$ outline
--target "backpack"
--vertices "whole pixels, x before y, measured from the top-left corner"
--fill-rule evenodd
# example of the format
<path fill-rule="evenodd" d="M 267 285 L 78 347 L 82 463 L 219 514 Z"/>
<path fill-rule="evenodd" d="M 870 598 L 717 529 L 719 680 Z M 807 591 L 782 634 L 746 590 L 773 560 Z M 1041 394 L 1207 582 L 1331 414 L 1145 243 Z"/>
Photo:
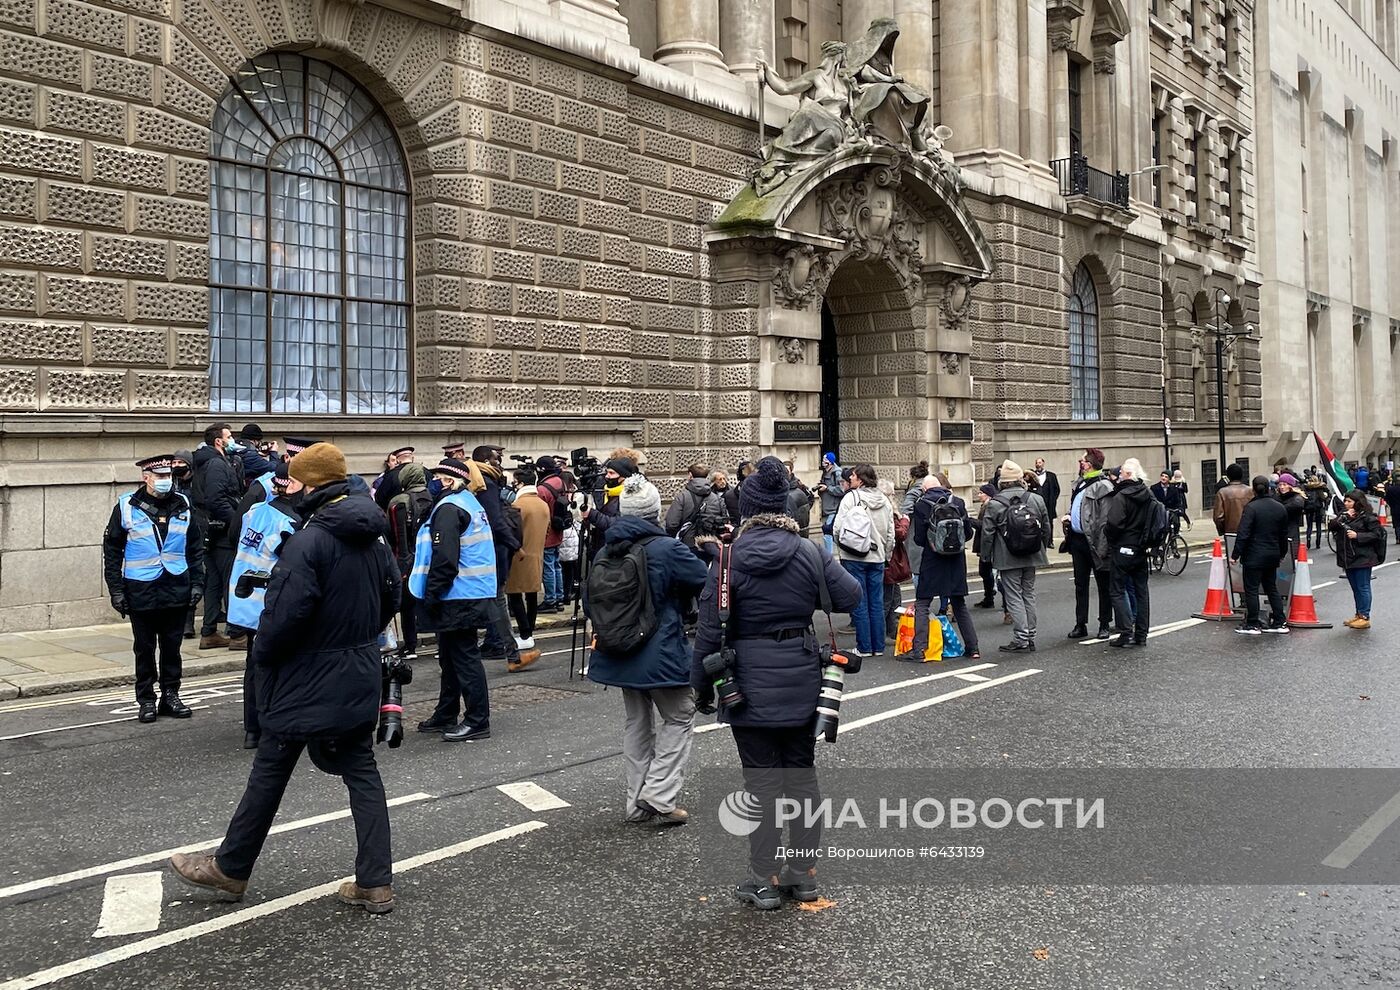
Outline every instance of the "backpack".
<path fill-rule="evenodd" d="M 656 631 L 659 623 L 648 574 L 648 561 L 645 546 L 656 536 L 649 536 L 636 540 L 605 545 L 591 563 L 584 592 L 584 608 L 594 627 L 597 648 L 608 654 L 630 656 L 643 647 Z"/>
<path fill-rule="evenodd" d="M 573 521 L 568 496 L 564 493 L 562 483 L 558 489 L 553 486 L 542 483 L 539 487 L 549 492 L 551 506 L 550 527 L 553 532 L 562 534 L 570 527 Z"/>
<path fill-rule="evenodd" d="M 433 495 L 425 489 L 401 492 L 389 501 L 389 513 L 397 524 L 400 512 L 406 513 L 405 533 L 407 546 L 396 549 L 407 552 L 411 558 L 414 548 L 414 543 L 418 530 L 430 515 L 434 504 Z M 398 533 L 396 529 L 392 536 L 397 542 Z"/>
<path fill-rule="evenodd" d="M 951 497 L 945 496 L 935 503 L 926 530 L 926 539 L 928 547 L 934 554 L 946 556 L 964 556 L 966 538 L 963 517 L 956 506 L 952 504 Z"/>
<path fill-rule="evenodd" d="M 1010 555 L 1020 557 L 1033 556 L 1045 547 L 1044 535 L 1040 515 L 1024 495 L 1011 495 L 1005 503 L 1007 507 L 999 522 L 998 534 Z"/>
<path fill-rule="evenodd" d="M 1153 548 L 1163 545 L 1170 531 L 1170 514 L 1164 504 L 1153 498 L 1149 500 L 1142 547 L 1147 548 Z"/>
<path fill-rule="evenodd" d="M 854 508 L 847 516 L 840 530 L 835 533 L 835 541 L 841 549 L 849 554 L 863 557 L 872 552 L 878 545 L 873 517 L 857 495 L 854 502 Z"/>

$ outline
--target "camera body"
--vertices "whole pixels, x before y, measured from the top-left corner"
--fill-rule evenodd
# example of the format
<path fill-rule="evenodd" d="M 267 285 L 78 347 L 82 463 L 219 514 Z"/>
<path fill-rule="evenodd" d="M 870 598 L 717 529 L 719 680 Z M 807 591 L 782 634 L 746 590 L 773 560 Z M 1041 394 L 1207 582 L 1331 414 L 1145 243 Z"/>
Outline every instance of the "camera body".
<path fill-rule="evenodd" d="M 404 735 L 402 723 L 403 706 L 402 699 L 402 688 L 411 683 L 413 674 L 411 665 L 399 654 L 385 654 L 382 658 L 382 680 L 380 718 L 376 735 L 376 743 L 387 742 L 390 748 L 398 748 L 402 743 Z"/>
<path fill-rule="evenodd" d="M 270 581 L 270 571 L 250 570 L 242 574 L 236 583 L 234 591 L 235 597 L 242 599 L 248 598 L 258 589 L 265 589 Z"/>
<path fill-rule="evenodd" d="M 862 664 L 862 657 L 848 656 L 828 644 L 821 647 L 822 672 L 819 696 L 816 710 L 815 735 L 817 739 L 825 738 L 828 743 L 835 743 L 839 726 L 840 709 L 846 675 L 858 673 Z"/>
<path fill-rule="evenodd" d="M 599 461 L 596 457 L 590 456 L 588 448 L 584 447 L 572 450 L 570 455 L 571 471 L 574 476 L 579 490 L 586 493 L 591 493 L 599 487 L 602 475 L 602 469 Z"/>
<path fill-rule="evenodd" d="M 737 653 L 731 648 L 727 646 L 702 658 L 702 665 L 706 678 L 713 682 L 717 704 L 725 707 L 734 708 L 742 706 L 746 700 L 735 679 L 735 670 L 737 662 Z"/>

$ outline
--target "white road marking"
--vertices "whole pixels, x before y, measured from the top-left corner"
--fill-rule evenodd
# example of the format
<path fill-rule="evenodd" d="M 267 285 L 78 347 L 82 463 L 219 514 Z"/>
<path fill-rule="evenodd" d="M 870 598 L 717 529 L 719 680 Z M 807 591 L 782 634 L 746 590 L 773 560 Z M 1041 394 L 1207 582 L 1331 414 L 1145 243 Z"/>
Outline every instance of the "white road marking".
<path fill-rule="evenodd" d="M 1149 628 L 1149 638 L 1154 636 L 1178 631 L 1201 624 L 1204 620 L 1190 618 Z M 1102 644 L 1110 641 L 1107 639 L 1098 638 L 1080 641 L 1079 646 Z"/>
<path fill-rule="evenodd" d="M 132 935 L 156 930 L 160 924 L 163 891 L 161 871 L 110 877 L 106 882 L 99 925 L 92 937 L 97 938 Z"/>
<path fill-rule="evenodd" d="M 312 887 L 259 904 L 113 948 L 109 950 L 33 973 L 0 984 L 0 990 L 25 990 L 50 985 L 79 974 L 95 971 L 119 962 L 227 929 L 334 894 L 342 883 L 354 879 L 347 877 Z M 530 821 L 479 836 L 454 845 L 424 853 L 395 864 L 394 871 L 400 875 L 420 867 L 458 856 L 482 847 L 547 827 L 543 821 Z"/>
<path fill-rule="evenodd" d="M 1392 824 L 1400 817 L 1400 792 L 1385 803 L 1322 861 L 1322 865 L 1338 869 L 1346 869 L 1359 856 Z"/>
<path fill-rule="evenodd" d="M 14 712 L 72 705 L 102 706 L 108 703 L 116 704 L 132 700 L 130 688 L 116 693 L 111 689 L 104 689 L 95 692 L 91 691 L 73 695 L 26 700 L 0 707 L 0 715 Z M 235 675 L 217 675 L 184 682 L 188 689 L 224 683 L 235 679 L 241 683 L 243 674 L 239 673 Z"/>
<path fill-rule="evenodd" d="M 178 853 L 192 853 L 213 848 L 222 841 L 222 837 L 185 845 L 109 863 L 0 888 L 0 899 L 121 871 L 162 861 Z M 277 824 L 268 833 L 280 834 L 350 817 L 349 808 L 343 810 Z M 394 807 L 433 799 L 433 795 L 420 792 L 392 799 L 387 802 L 388 806 Z"/>
<path fill-rule="evenodd" d="M 991 679 L 978 674 L 970 673 L 961 673 L 954 675 L 957 679 L 969 682 L 976 683 L 984 682 Z"/>
<path fill-rule="evenodd" d="M 137 720 L 135 715 L 129 715 L 118 718 L 49 728 L 4 736 L 0 736 L 0 741 L 9 741 L 36 736 L 124 722 Z M 189 705 L 191 711 L 207 710 L 210 706 L 205 705 Z"/>
<path fill-rule="evenodd" d="M 848 733 L 864 726 L 876 723 L 924 709 L 950 700 L 1043 672 L 1042 670 L 1032 668 L 963 688 L 894 709 L 881 712 L 840 725 L 840 733 Z"/>
<path fill-rule="evenodd" d="M 914 686 L 945 678 L 956 677 L 958 674 L 995 667 L 996 663 L 983 663 L 977 665 L 914 678 L 844 693 L 843 702 L 879 694 L 907 687 Z M 697 734 L 706 733 L 728 728 L 728 723 L 717 722 L 695 727 L 693 732 Z"/>
<path fill-rule="evenodd" d="M 569 802 L 565 801 L 533 781 L 522 781 L 497 786 L 497 789 L 529 810 L 535 812 L 567 808 L 571 806 Z"/>

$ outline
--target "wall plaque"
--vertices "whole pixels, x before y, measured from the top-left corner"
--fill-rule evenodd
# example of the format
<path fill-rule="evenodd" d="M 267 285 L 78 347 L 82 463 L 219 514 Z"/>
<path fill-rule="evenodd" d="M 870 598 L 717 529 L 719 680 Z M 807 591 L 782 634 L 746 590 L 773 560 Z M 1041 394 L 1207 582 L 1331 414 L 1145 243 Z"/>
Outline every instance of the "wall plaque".
<path fill-rule="evenodd" d="M 974 437 L 972 421 L 940 421 L 939 426 L 939 442 L 971 442 Z"/>
<path fill-rule="evenodd" d="M 775 421 L 774 426 L 774 443 L 804 443 L 808 442 L 819 443 L 822 437 L 822 423 L 818 420 L 795 420 L 791 421 Z"/>

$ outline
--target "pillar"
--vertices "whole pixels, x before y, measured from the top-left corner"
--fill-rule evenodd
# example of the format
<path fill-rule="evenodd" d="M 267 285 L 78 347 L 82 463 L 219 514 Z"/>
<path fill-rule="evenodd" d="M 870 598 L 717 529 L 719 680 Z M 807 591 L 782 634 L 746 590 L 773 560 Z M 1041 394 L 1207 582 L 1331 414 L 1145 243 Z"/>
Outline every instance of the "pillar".
<path fill-rule="evenodd" d="M 720 0 L 720 44 L 725 62 L 732 73 L 745 74 L 755 71 L 758 58 L 763 58 L 770 66 L 774 60 L 774 0 Z"/>
<path fill-rule="evenodd" d="M 1068 159 L 1070 152 L 1069 85 L 1069 52 L 1074 46 L 1074 21 L 1068 17 L 1052 15 L 1048 22 L 1049 54 L 1049 98 L 1053 134 L 1051 159 L 1056 160 Z"/>
<path fill-rule="evenodd" d="M 893 0 L 894 16 L 900 28 L 900 35 L 895 48 L 895 69 L 910 83 L 926 93 L 932 93 L 934 76 L 933 63 L 933 0 Z"/>
<path fill-rule="evenodd" d="M 658 46 L 655 55 L 656 61 L 679 68 L 689 65 L 707 64 L 726 69 L 719 45 L 719 0 L 657 0 Z"/>

